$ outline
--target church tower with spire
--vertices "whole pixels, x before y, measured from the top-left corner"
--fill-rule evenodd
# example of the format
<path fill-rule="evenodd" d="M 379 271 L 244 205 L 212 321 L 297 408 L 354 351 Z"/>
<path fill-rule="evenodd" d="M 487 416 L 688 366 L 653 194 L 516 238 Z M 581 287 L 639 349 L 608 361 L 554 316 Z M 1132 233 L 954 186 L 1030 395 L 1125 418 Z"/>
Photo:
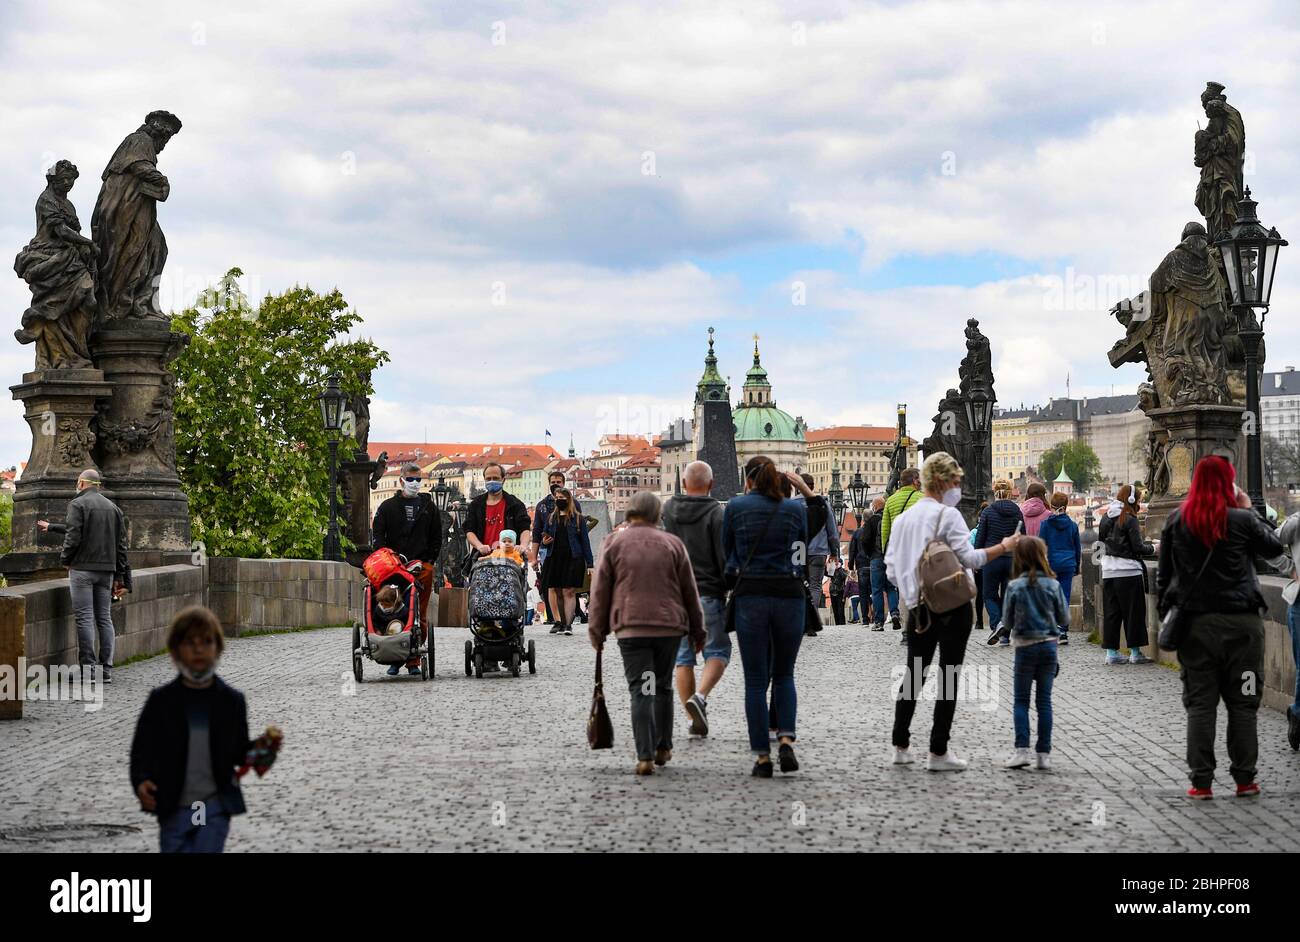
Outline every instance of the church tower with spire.
<path fill-rule="evenodd" d="M 710 327 L 704 371 L 698 383 L 695 397 L 693 434 L 695 458 L 709 464 L 713 471 L 714 483 L 712 496 L 724 501 L 740 492 L 740 479 L 735 440 L 735 427 L 732 417 L 728 385 L 717 369 L 717 360 L 714 350 L 714 329 Z"/>

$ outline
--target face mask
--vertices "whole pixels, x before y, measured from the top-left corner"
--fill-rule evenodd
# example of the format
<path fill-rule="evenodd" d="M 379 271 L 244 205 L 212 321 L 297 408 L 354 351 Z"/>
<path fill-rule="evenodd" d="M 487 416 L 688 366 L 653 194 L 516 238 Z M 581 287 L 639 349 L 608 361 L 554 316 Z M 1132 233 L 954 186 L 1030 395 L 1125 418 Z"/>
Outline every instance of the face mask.
<path fill-rule="evenodd" d="M 410 498 L 418 496 L 420 489 L 420 483 L 418 479 L 414 481 L 404 481 L 402 486 L 404 496 Z"/>
<path fill-rule="evenodd" d="M 962 495 L 962 488 L 958 485 L 948 489 L 943 493 L 942 501 L 945 506 L 953 507 L 960 503 Z"/>
<path fill-rule="evenodd" d="M 177 668 L 181 675 L 187 680 L 193 683 L 203 683 L 209 680 L 215 675 L 216 669 L 216 660 L 212 664 L 207 670 L 200 672 L 193 671 L 184 664 L 177 662 Z"/>
<path fill-rule="evenodd" d="M 503 487 L 503 482 L 499 481 L 485 481 L 485 487 L 488 493 L 497 493 L 501 491 Z"/>
<path fill-rule="evenodd" d="M 568 501 L 565 499 L 560 499 L 556 501 L 556 507 L 562 510 L 567 509 L 568 505 Z"/>

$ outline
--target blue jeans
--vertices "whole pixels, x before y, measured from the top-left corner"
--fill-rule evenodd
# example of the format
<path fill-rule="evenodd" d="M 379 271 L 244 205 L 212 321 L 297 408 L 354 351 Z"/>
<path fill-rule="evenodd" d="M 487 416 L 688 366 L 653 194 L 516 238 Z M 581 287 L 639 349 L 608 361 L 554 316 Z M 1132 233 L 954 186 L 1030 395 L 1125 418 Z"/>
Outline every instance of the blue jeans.
<path fill-rule="evenodd" d="M 1001 616 L 1003 595 L 1011 574 L 1012 562 L 1010 556 L 1002 556 L 987 563 L 982 570 L 984 603 L 989 616 L 990 628 L 1000 622 Z"/>
<path fill-rule="evenodd" d="M 1076 574 L 1072 567 L 1067 569 L 1064 568 L 1056 570 L 1056 576 L 1064 597 L 1066 603 L 1067 613 L 1070 605 L 1071 592 L 1073 580 Z M 1059 626 L 1063 631 L 1067 629 L 1068 625 Z"/>
<path fill-rule="evenodd" d="M 725 626 L 725 601 L 719 598 L 701 597 L 706 635 L 703 651 L 703 656 L 706 661 L 712 659 L 721 660 L 724 664 L 729 663 L 732 651 L 732 643 Z M 694 667 L 698 661 L 688 633 L 683 636 L 678 648 L 675 664 L 682 667 Z"/>
<path fill-rule="evenodd" d="M 1035 705 L 1038 718 L 1037 741 L 1035 751 L 1039 753 L 1050 753 L 1052 725 L 1051 691 L 1058 667 L 1058 644 L 1052 641 L 1015 648 L 1014 667 L 1014 697 L 1013 716 L 1015 735 L 1015 749 L 1029 748 L 1029 706 L 1031 685 L 1035 687 Z"/>
<path fill-rule="evenodd" d="M 850 621 L 856 621 L 859 619 L 859 608 L 860 598 L 857 594 L 849 597 L 850 607 Z"/>
<path fill-rule="evenodd" d="M 215 796 L 206 802 L 204 824 L 193 824 L 197 811 L 188 806 L 179 807 L 165 819 L 160 819 L 160 852 L 165 853 L 221 853 L 228 835 L 231 815 L 226 812 L 219 799 Z"/>
<path fill-rule="evenodd" d="M 1288 608 L 1287 622 L 1292 644 L 1293 662 L 1296 668 L 1296 687 L 1292 712 L 1300 716 L 1300 606 L 1293 605 Z"/>
<path fill-rule="evenodd" d="M 797 703 L 794 668 L 803 635 L 806 603 L 803 598 L 756 596 L 741 596 L 734 599 L 736 632 L 745 680 L 745 710 L 751 749 L 756 755 L 770 754 L 768 687 L 771 686 L 771 711 L 774 715 L 779 736 L 795 737 Z"/>
<path fill-rule="evenodd" d="M 885 561 L 883 557 L 877 557 L 870 560 L 870 582 L 872 589 L 872 602 L 874 610 L 874 618 L 877 623 L 884 623 L 886 616 L 885 601 L 888 597 L 888 615 L 898 615 L 898 590 L 888 581 Z"/>

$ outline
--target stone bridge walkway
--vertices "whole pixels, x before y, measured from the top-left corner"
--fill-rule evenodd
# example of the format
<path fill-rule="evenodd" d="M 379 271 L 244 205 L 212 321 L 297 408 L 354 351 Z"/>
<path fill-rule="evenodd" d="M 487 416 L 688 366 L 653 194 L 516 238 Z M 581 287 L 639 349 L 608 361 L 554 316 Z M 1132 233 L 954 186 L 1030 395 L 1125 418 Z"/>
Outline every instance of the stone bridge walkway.
<path fill-rule="evenodd" d="M 1232 798 L 1226 755 L 1220 752 L 1219 797 L 1211 802 L 1187 802 L 1178 674 L 1157 666 L 1106 668 L 1096 647 L 1078 642 L 1063 650 L 1055 697 L 1054 772 L 1005 771 L 1000 764 L 1012 742 L 1010 649 L 988 649 L 973 635 L 968 658 L 986 699 L 959 704 L 953 747 L 972 762 L 964 774 L 939 774 L 886 764 L 892 713 L 890 670 L 903 661 L 896 635 L 847 626 L 806 641 L 798 665 L 801 773 L 768 781 L 750 779 L 741 703 L 743 687 L 738 657 L 711 699 L 712 735 L 688 741 L 680 711 L 675 758 L 665 771 L 647 779 L 634 778 L 627 696 L 616 650 L 610 650 L 609 702 L 617 739 L 613 751 L 591 752 L 584 741 L 594 655 L 583 636 L 549 636 L 545 627 L 529 631 L 538 648 L 538 675 L 465 677 L 462 629 L 437 629 L 437 680 L 389 679 L 367 661 L 367 681 L 355 689 L 349 682 L 349 631 L 333 629 L 230 640 L 222 675 L 248 695 L 253 732 L 273 722 L 285 729 L 286 746 L 274 771 L 244 788 L 250 810 L 232 829 L 228 851 L 387 850 L 839 850 L 1300 851 L 1300 758 L 1286 746 L 1284 716 L 1266 709 L 1260 713 L 1262 798 L 1251 801 Z M 91 714 L 73 702 L 28 702 L 25 720 L 0 725 L 0 851 L 149 851 L 156 848 L 156 827 L 137 808 L 127 780 L 127 751 L 136 718 L 149 689 L 173 676 L 168 659 L 160 657 L 119 668 L 103 709 Z M 75 827 L 69 835 L 31 839 L 30 827 L 92 824 L 127 826 L 113 836 L 95 836 Z M 921 704 L 913 734 L 923 752 L 931 707 Z"/>

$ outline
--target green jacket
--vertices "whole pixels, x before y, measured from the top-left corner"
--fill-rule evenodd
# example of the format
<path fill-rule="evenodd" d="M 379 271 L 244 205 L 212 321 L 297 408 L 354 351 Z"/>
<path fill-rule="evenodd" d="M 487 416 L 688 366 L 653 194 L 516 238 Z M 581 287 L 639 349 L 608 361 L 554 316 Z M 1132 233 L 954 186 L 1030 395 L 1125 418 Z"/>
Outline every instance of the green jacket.
<path fill-rule="evenodd" d="M 882 552 L 887 549 L 892 521 L 909 507 L 915 504 L 922 496 L 919 488 L 909 485 L 899 488 L 887 498 L 882 514 L 880 536 Z"/>

